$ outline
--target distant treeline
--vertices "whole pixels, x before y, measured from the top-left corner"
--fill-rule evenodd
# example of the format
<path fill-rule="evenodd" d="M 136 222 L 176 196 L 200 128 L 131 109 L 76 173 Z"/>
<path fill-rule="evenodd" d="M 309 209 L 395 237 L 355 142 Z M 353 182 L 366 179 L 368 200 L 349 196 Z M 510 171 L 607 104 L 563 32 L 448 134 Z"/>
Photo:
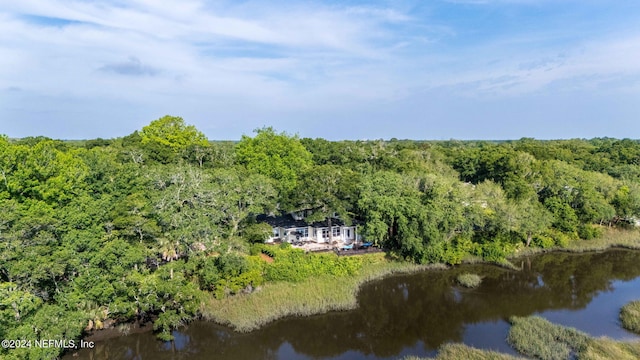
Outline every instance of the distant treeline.
<path fill-rule="evenodd" d="M 419 263 L 440 262 L 455 264 L 467 257 L 480 257 L 489 261 L 500 261 L 519 248 L 563 246 L 571 242 L 597 237 L 604 226 L 633 226 L 640 217 L 640 142 L 612 139 L 538 141 L 533 139 L 497 142 L 469 141 L 333 141 L 303 138 L 263 128 L 237 142 L 211 142 L 199 131 L 177 117 L 166 116 L 127 136 L 109 140 L 61 141 L 40 137 L 9 140 L 0 136 L 0 337 L 4 339 L 77 339 L 84 329 L 99 329 L 115 322 L 155 319 L 154 329 L 167 340 L 171 330 L 195 317 L 207 292 L 222 298 L 271 280 L 302 278 L 305 260 L 316 271 L 324 266 L 338 267 L 349 275 L 359 262 L 322 257 L 315 260 L 282 248 L 282 264 L 267 269 L 254 255 L 272 228 L 256 222 L 255 215 L 309 209 L 311 222 L 337 214 L 348 223 L 357 220 L 362 235 L 406 260 Z M 53 358 L 61 349 L 0 349 L 2 358 Z"/>

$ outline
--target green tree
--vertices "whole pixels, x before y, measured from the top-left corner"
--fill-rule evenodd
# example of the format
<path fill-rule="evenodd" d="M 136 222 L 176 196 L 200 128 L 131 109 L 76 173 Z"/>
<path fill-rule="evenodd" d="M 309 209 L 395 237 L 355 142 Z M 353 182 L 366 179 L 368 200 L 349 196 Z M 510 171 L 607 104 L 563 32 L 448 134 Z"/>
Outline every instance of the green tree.
<path fill-rule="evenodd" d="M 192 125 L 187 125 L 182 118 L 168 115 L 153 121 L 148 125 L 144 127 L 140 133 L 141 143 L 151 156 L 156 160 L 165 163 L 172 161 L 185 150 L 191 147 L 199 147 L 206 148 L 209 144 L 204 134 L 199 131 Z"/>
<path fill-rule="evenodd" d="M 417 183 L 414 179 L 390 172 L 379 172 L 362 180 L 360 188 L 360 197 L 358 201 L 358 206 L 366 222 L 364 231 L 366 238 L 394 249 L 399 249 L 406 255 L 420 261 L 423 244 L 420 228 L 426 214 L 420 202 L 421 195 L 417 187 Z"/>
<path fill-rule="evenodd" d="M 311 214 L 305 219 L 310 222 L 328 220 L 328 226 L 331 227 L 332 219 L 335 213 L 346 222 L 350 222 L 351 218 L 351 214 L 357 198 L 357 175 L 350 170 L 334 165 L 321 165 L 312 167 L 301 175 L 301 179 L 298 186 L 295 191 L 294 200 L 297 209 L 306 209 L 311 210 Z"/>
<path fill-rule="evenodd" d="M 276 133 L 272 127 L 255 130 L 256 136 L 252 138 L 244 135 L 236 148 L 236 155 L 238 163 L 245 166 L 250 171 L 267 176 L 275 180 L 279 194 L 281 206 L 290 210 L 294 210 L 289 199 L 299 180 L 300 174 L 309 168 L 312 163 L 312 155 L 301 143 L 297 136 L 290 136 L 285 133 Z"/>
<path fill-rule="evenodd" d="M 276 191 L 272 184 L 272 180 L 265 176 L 259 174 L 255 174 L 250 176 L 232 168 L 233 169 L 221 169 L 214 172 L 212 178 L 217 207 L 223 212 L 222 226 L 228 226 L 229 236 L 233 236 L 237 235 L 241 223 L 247 220 L 250 215 L 269 213 L 275 209 L 276 197 Z"/>

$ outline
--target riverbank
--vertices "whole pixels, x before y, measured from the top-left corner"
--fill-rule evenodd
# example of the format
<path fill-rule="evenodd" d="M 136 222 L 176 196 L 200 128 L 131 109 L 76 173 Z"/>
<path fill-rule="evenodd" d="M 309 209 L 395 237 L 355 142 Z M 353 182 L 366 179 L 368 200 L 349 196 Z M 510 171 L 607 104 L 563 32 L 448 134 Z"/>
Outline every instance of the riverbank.
<path fill-rule="evenodd" d="M 357 295 L 360 288 L 364 283 L 382 278 L 390 274 L 418 272 L 428 269 L 444 269 L 448 267 L 442 264 L 418 265 L 391 259 L 383 253 L 361 255 L 365 260 L 359 274 L 352 276 L 314 276 L 298 283 L 284 282 L 276 282 L 264 284 L 259 290 L 249 294 L 241 294 L 218 300 L 210 296 L 206 299 L 200 309 L 201 316 L 206 320 L 226 325 L 239 332 L 249 332 L 278 319 L 290 316 L 307 316 L 334 311 L 350 310 L 357 306 Z M 596 251 L 602 251 L 613 248 L 640 249 L 640 231 L 629 230 L 605 229 L 603 236 L 593 240 L 576 240 L 564 248 L 543 249 L 539 248 L 523 248 L 512 256 L 509 260 L 550 252 L 563 252 L 582 253 Z M 113 329 L 109 331 L 97 331 L 89 338 L 98 340 L 102 337 L 115 337 L 124 332 Z M 491 264 L 516 270 L 521 269 L 508 262 Z M 133 327 L 132 332 L 151 331 L 150 326 L 140 330 Z M 478 258 L 473 261 L 464 261 L 470 263 L 489 263 Z"/>
<path fill-rule="evenodd" d="M 391 260 L 385 257 L 384 253 L 363 255 L 366 259 L 358 275 L 345 277 L 329 276 L 313 277 L 298 283 L 282 282 L 265 284 L 260 290 L 251 294 L 244 294 L 225 298 L 219 300 L 212 297 L 207 300 L 201 310 L 204 319 L 227 325 L 239 332 L 249 332 L 275 320 L 290 316 L 306 316 L 333 311 L 349 310 L 357 307 L 357 294 L 362 284 L 396 273 L 408 273 L 431 269 L 444 269 L 448 267 L 442 264 L 430 265 L 419 265 Z"/>
<path fill-rule="evenodd" d="M 554 252 L 563 252 L 580 253 L 598 251 L 602 251 L 613 248 L 619 248 L 636 250 L 640 250 L 640 229 L 622 229 L 603 227 L 602 229 L 603 233 L 600 237 L 589 240 L 576 240 L 569 242 L 566 246 L 562 247 L 557 246 L 548 248 L 525 247 L 520 249 L 510 256 L 509 260 L 541 253 Z"/>
<path fill-rule="evenodd" d="M 447 271 L 420 271 L 414 274 L 389 276 L 361 287 L 357 292 L 357 309 L 307 317 L 290 317 L 276 321 L 250 333 L 240 333 L 211 321 L 196 321 L 175 332 L 176 356 L 196 357 L 210 353 L 211 349 L 219 349 L 220 360 L 305 357 L 318 358 L 346 356 L 361 359 L 409 355 L 434 358 L 437 350 L 449 343 L 464 341 L 467 345 L 491 350 L 517 357 L 521 356 L 505 341 L 511 325 L 506 321 L 513 316 L 528 316 L 534 314 L 560 316 L 565 326 L 574 326 L 587 333 L 624 341 L 634 336 L 622 329 L 617 321 L 618 311 L 631 299 L 640 299 L 640 251 L 614 249 L 609 251 L 578 254 L 555 253 L 538 255 L 530 259 L 531 263 L 521 271 L 510 271 L 490 265 L 455 266 Z M 78 359 L 87 360 L 105 351 L 122 354 L 133 349 L 144 357 L 161 358 L 172 344 L 161 344 L 150 334 L 125 336 L 100 344 L 102 350 L 79 352 Z M 463 289 L 456 284 L 456 276 L 464 273 L 476 273 L 484 278 L 479 290 Z M 472 358 L 478 351 L 459 345 L 447 350 L 452 358 Z M 66 360 L 73 359 L 70 353 Z"/>
<path fill-rule="evenodd" d="M 255 330 L 268 323 L 289 316 L 306 316 L 334 311 L 350 310 L 357 306 L 357 293 L 362 284 L 395 273 L 407 273 L 430 269 L 443 269 L 448 267 L 442 264 L 418 265 L 405 262 L 391 260 L 382 253 L 362 255 L 367 258 L 360 273 L 354 276 L 339 277 L 333 276 L 316 276 L 297 283 L 284 282 L 266 283 L 259 291 L 249 294 L 242 294 L 221 299 L 216 299 L 212 296 L 207 299 L 200 310 L 204 319 L 227 325 L 239 332 L 247 332 Z M 523 248 L 509 257 L 510 260 L 543 253 L 556 251 L 578 253 L 607 250 L 613 248 L 640 249 L 640 230 L 623 230 L 604 228 L 602 237 L 591 240 L 575 240 L 565 247 L 543 248 Z M 496 265 L 516 270 L 520 269 L 508 261 Z M 482 260 L 474 262 L 488 263 Z"/>

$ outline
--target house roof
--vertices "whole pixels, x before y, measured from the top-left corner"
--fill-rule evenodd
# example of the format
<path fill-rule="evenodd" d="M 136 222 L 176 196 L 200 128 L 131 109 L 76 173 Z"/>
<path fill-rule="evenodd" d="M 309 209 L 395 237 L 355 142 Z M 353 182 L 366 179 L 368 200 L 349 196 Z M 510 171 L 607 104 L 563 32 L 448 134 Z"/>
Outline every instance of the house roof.
<path fill-rule="evenodd" d="M 296 220 L 289 214 L 277 216 L 271 216 L 262 214 L 264 215 L 258 215 L 255 219 L 259 222 L 264 222 L 274 227 L 292 228 L 299 227 L 305 227 L 309 226 L 307 223 L 301 220 Z"/>
<path fill-rule="evenodd" d="M 269 216 L 263 214 L 256 217 L 257 222 L 264 222 L 274 227 L 291 228 L 306 227 L 311 226 L 315 228 L 319 228 L 328 227 L 328 220 L 318 222 L 308 223 L 303 220 L 295 220 L 291 214 L 285 214 L 278 216 Z M 332 226 L 344 226 L 344 222 L 341 220 L 336 218 L 332 218 L 331 223 Z"/>

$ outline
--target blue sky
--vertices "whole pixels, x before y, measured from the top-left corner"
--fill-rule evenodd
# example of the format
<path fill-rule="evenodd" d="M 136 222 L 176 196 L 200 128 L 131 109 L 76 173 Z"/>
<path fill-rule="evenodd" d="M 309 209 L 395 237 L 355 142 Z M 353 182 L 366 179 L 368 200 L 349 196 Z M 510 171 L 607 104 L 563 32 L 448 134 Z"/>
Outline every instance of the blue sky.
<path fill-rule="evenodd" d="M 180 116 L 213 139 L 235 139 L 265 125 L 302 136 L 332 139 L 480 139 L 628 137 L 640 139 L 640 0 L 560 0 L 270 1 L 48 0 L 0 0 L 0 132 L 13 137 L 44 135 L 55 138 L 69 139 L 122 137 L 166 114 Z"/>

